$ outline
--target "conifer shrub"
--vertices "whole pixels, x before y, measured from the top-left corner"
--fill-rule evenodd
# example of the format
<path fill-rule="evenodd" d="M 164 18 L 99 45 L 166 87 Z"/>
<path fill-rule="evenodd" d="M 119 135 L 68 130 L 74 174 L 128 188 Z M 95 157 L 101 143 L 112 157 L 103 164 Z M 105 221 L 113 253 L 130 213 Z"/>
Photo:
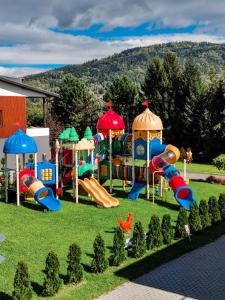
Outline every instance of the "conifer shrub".
<path fill-rule="evenodd" d="M 131 253 L 133 257 L 138 258 L 142 257 L 145 254 L 146 250 L 146 244 L 145 235 L 141 222 L 137 222 L 136 224 L 135 222 L 133 233 L 132 244 Z"/>
<path fill-rule="evenodd" d="M 221 216 L 219 208 L 219 205 L 217 200 L 215 196 L 211 196 L 208 201 L 209 213 L 209 215 L 211 219 L 211 223 L 214 224 L 215 224 L 221 221 Z"/>
<path fill-rule="evenodd" d="M 94 256 L 91 265 L 91 269 L 93 273 L 102 273 L 107 269 L 108 265 L 108 261 L 105 256 L 105 244 L 100 234 L 98 234 L 95 239 L 93 245 L 94 252 Z"/>
<path fill-rule="evenodd" d="M 67 283 L 74 283 L 76 284 L 82 281 L 83 275 L 83 268 L 81 264 L 81 248 L 76 244 L 74 243 L 70 245 L 68 254 L 67 259 L 68 266 L 67 267 Z"/>
<path fill-rule="evenodd" d="M 150 220 L 149 227 L 149 231 L 148 229 L 146 241 L 148 251 L 150 249 L 152 249 L 157 248 L 161 246 L 163 242 L 163 237 L 161 231 L 159 216 L 153 215 Z"/>
<path fill-rule="evenodd" d="M 17 267 L 14 279 L 14 285 L 13 283 L 14 288 L 13 292 L 12 297 L 13 300 L 28 300 L 32 299 L 32 291 L 29 273 L 28 272 L 28 268 L 26 263 L 22 261 L 20 261 L 17 266 Z"/>
<path fill-rule="evenodd" d="M 195 233 L 200 231 L 202 230 L 201 219 L 199 213 L 199 209 L 197 205 L 193 202 L 190 207 L 189 222 L 189 224 L 191 232 Z"/>
<path fill-rule="evenodd" d="M 163 243 L 167 245 L 171 244 L 171 243 L 173 239 L 174 234 L 173 232 L 173 228 L 171 222 L 171 216 L 169 214 L 165 214 L 162 219 L 161 230 L 163 238 Z"/>
<path fill-rule="evenodd" d="M 117 227 L 114 235 L 113 246 L 113 254 L 111 258 L 111 262 L 113 266 L 119 266 L 126 258 L 125 241 L 124 233 L 122 229 L 119 227 Z"/>
<path fill-rule="evenodd" d="M 219 196 L 218 202 L 219 206 L 220 213 L 221 215 L 221 219 L 225 220 L 225 194 L 222 194 L 222 192 Z"/>
<path fill-rule="evenodd" d="M 60 266 L 58 258 L 56 254 L 52 251 L 48 253 L 46 260 L 45 271 L 44 269 L 45 276 L 43 284 L 42 295 L 46 297 L 50 296 L 54 296 L 58 291 L 60 288 L 62 284 L 62 281 L 59 276 L 59 270 Z"/>
<path fill-rule="evenodd" d="M 187 212 L 182 206 L 179 211 L 179 212 L 176 223 L 175 232 L 175 238 L 178 238 L 185 237 L 185 233 L 184 228 L 185 225 L 188 225 L 188 217 Z"/>
<path fill-rule="evenodd" d="M 209 211 L 207 210 L 209 210 L 208 206 L 207 201 L 203 200 L 201 200 L 199 206 L 199 213 L 201 221 L 202 229 L 204 229 L 210 226 L 211 224 L 211 220 L 209 215 Z"/>

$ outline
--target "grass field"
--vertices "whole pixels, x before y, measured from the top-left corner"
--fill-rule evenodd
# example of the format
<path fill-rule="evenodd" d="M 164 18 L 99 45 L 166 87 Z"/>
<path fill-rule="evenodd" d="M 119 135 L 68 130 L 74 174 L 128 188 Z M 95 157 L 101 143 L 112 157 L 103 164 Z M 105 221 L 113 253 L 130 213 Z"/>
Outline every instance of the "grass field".
<path fill-rule="evenodd" d="M 190 163 L 192 164 L 187 164 L 187 172 L 200 173 L 205 173 L 215 175 L 225 175 L 225 171 L 221 170 L 218 170 L 214 165 L 210 164 Z M 176 168 L 180 169 L 178 170 L 183 170 L 183 162 L 179 161 L 176 164 Z"/>
<path fill-rule="evenodd" d="M 132 278 L 149 269 L 171 257 L 175 257 L 185 249 L 181 243 L 178 249 L 184 249 L 180 252 L 176 253 L 173 245 L 169 247 L 170 252 L 166 251 L 168 255 L 163 254 L 161 258 L 155 259 L 159 256 L 153 252 L 148 252 L 148 256 L 137 265 L 137 260 L 130 258 L 119 268 L 111 267 L 103 274 L 99 275 L 90 274 L 89 267 L 91 262 L 93 249 L 92 250 L 93 241 L 97 233 L 101 234 L 105 241 L 107 249 L 107 255 L 110 257 L 114 231 L 118 218 L 122 217 L 125 219 L 129 211 L 132 211 L 135 222 L 140 220 L 146 230 L 152 214 L 157 214 L 160 218 L 166 213 L 170 213 L 174 225 L 177 216 L 179 207 L 173 198 L 171 192 L 168 193 L 167 202 L 163 201 L 157 201 L 155 205 L 148 201 L 144 200 L 145 197 L 143 193 L 138 201 L 131 201 L 127 199 L 127 192 L 121 191 L 121 181 L 115 181 L 115 196 L 120 200 L 120 206 L 112 209 L 107 209 L 99 208 L 85 196 L 82 197 L 79 204 L 72 203 L 69 191 L 64 194 L 64 198 L 62 210 L 54 213 L 53 212 L 43 213 L 41 208 L 37 205 L 33 203 L 27 203 L 23 206 L 17 207 L 13 204 L 0 203 L 0 213 L 1 217 L 0 232 L 6 236 L 7 240 L 0 244 L 0 254 L 6 257 L 5 262 L 0 265 L 0 300 L 7 300 L 12 291 L 13 280 L 17 263 L 21 259 L 27 261 L 33 286 L 35 290 L 34 299 L 39 299 L 40 287 L 43 281 L 43 274 L 42 272 L 47 254 L 50 250 L 54 250 L 58 255 L 61 265 L 61 271 L 62 275 L 66 275 L 66 258 L 69 245 L 74 242 L 78 243 L 82 249 L 82 261 L 85 270 L 84 277 L 84 282 L 78 287 L 68 286 L 64 286 L 56 297 L 51 299 L 75 300 L 73 299 L 91 299 L 103 293 L 124 282 L 129 278 Z M 207 199 L 211 195 L 217 196 L 224 191 L 224 186 L 191 181 L 190 185 L 193 189 L 196 199 Z M 214 233 L 211 233 L 210 237 L 214 238 Z M 205 239 L 210 238 L 206 234 Z M 163 247 L 160 252 L 164 252 Z"/>

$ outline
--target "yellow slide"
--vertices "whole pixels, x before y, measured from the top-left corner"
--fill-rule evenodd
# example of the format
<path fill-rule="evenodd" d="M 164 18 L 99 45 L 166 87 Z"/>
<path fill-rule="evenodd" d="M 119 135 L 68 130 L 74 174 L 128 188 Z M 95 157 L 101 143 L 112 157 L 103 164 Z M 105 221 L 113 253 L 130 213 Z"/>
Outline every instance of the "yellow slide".
<path fill-rule="evenodd" d="M 85 178 L 84 181 L 80 179 L 78 181 L 79 183 L 88 194 L 90 194 L 94 201 L 99 205 L 104 207 L 105 208 L 109 208 L 114 206 L 118 206 L 119 204 L 118 200 L 112 197 L 107 191 L 104 187 L 102 187 L 96 179 L 92 178 L 91 179 Z"/>

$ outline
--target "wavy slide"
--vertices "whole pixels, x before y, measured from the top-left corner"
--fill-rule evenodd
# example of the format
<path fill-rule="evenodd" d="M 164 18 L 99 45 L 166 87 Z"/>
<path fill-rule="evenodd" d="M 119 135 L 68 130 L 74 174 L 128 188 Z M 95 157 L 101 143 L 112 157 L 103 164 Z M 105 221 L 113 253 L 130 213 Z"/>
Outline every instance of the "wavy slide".
<path fill-rule="evenodd" d="M 101 186 L 99 182 L 96 179 L 92 178 L 90 179 L 86 178 L 83 180 L 79 179 L 78 181 L 79 183 L 83 188 L 93 199 L 97 204 L 106 208 L 114 207 L 119 205 L 119 201 L 115 198 L 112 197 L 103 186 Z"/>
<path fill-rule="evenodd" d="M 180 175 L 179 171 L 172 165 L 178 160 L 180 153 L 178 149 L 174 146 L 168 145 L 163 153 L 159 155 L 153 157 L 150 163 L 150 168 L 152 172 L 158 171 L 160 175 L 164 177 L 169 183 L 169 185 L 172 189 L 174 193 L 174 196 L 176 200 L 184 209 L 189 210 L 190 206 L 193 202 L 197 204 L 197 202 L 194 198 L 193 192 L 191 188 L 187 186 L 184 180 Z"/>

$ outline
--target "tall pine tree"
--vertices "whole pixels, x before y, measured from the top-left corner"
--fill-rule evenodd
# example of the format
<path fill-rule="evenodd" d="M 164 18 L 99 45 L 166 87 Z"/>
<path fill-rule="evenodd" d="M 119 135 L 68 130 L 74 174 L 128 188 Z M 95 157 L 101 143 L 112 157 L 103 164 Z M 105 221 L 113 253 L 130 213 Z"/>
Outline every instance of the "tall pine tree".
<path fill-rule="evenodd" d="M 161 246 L 163 242 L 163 237 L 161 231 L 160 221 L 158 216 L 154 215 L 150 218 L 149 229 L 147 233 L 147 240 L 146 238 L 147 249 L 152 249 L 157 248 Z"/>
<path fill-rule="evenodd" d="M 199 209 L 197 205 L 193 202 L 190 207 L 189 220 L 189 224 L 191 232 L 195 233 L 200 231 L 202 230 L 201 219 L 199 215 Z"/>
<path fill-rule="evenodd" d="M 32 297 L 32 292 L 30 278 L 27 265 L 25 262 L 22 261 L 18 263 L 14 279 L 14 288 L 12 298 L 14 300 L 30 300 Z"/>
<path fill-rule="evenodd" d="M 185 237 L 185 233 L 184 226 L 187 225 L 188 225 L 188 217 L 187 212 L 182 206 L 179 211 L 179 213 L 177 219 L 175 231 L 175 238 L 178 238 Z"/>
<path fill-rule="evenodd" d="M 138 258 L 142 257 L 145 254 L 146 250 L 146 246 L 145 235 L 141 222 L 136 222 L 134 226 L 132 242 L 132 248 L 131 250 L 133 257 Z"/>
<path fill-rule="evenodd" d="M 199 206 L 199 213 L 201 221 L 202 229 L 204 229 L 210 226 L 211 224 L 211 220 L 209 215 L 209 211 L 207 202 L 205 200 L 201 200 Z"/>

